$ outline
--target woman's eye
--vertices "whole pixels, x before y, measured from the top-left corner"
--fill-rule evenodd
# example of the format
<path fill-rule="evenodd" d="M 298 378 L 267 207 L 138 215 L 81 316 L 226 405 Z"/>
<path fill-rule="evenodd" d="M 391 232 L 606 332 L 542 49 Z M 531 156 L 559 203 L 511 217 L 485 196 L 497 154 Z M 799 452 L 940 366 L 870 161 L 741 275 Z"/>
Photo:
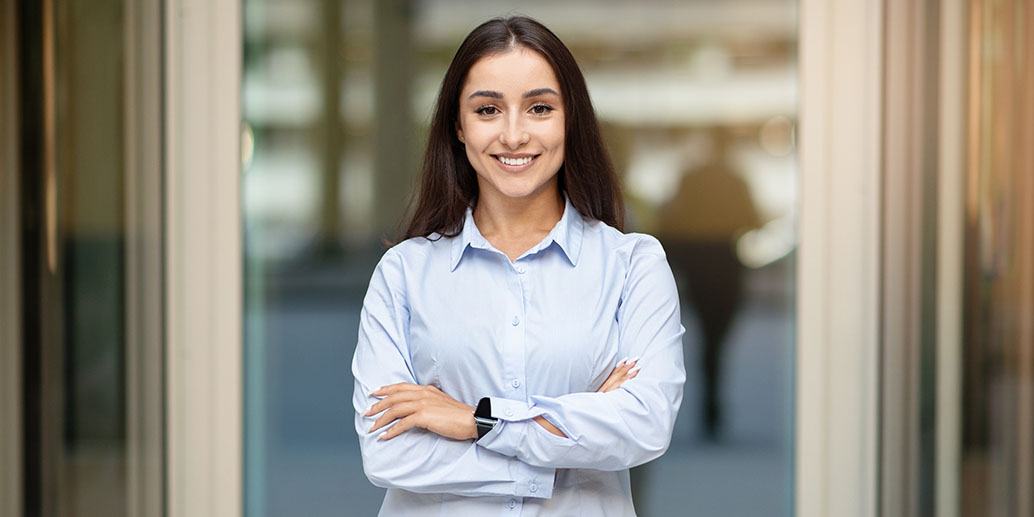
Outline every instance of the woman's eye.
<path fill-rule="evenodd" d="M 543 104 L 539 104 L 532 107 L 531 110 L 532 113 L 538 115 L 544 115 L 552 111 L 555 109 L 548 105 Z"/>
<path fill-rule="evenodd" d="M 499 111 L 496 107 L 492 106 L 483 106 L 475 110 L 475 113 L 486 116 L 493 115 L 497 114 Z"/>

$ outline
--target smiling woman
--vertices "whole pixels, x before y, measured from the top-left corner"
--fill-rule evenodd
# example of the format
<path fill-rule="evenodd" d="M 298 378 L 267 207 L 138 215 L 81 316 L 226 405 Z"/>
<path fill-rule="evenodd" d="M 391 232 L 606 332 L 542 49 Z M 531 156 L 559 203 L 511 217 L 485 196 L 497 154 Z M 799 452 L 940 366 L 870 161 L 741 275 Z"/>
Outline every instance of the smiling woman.
<path fill-rule="evenodd" d="M 355 423 L 367 478 L 388 490 L 380 513 L 388 515 L 481 515 L 487 511 L 518 510 L 524 515 L 634 515 L 628 469 L 659 457 L 669 445 L 685 378 L 681 340 L 683 333 L 675 283 L 658 240 L 647 235 L 621 233 L 622 206 L 617 178 L 605 149 L 582 75 L 568 50 L 546 27 L 526 17 L 486 21 L 461 44 L 442 84 L 423 167 L 418 200 L 403 241 L 386 252 L 373 274 L 360 317 L 359 337 L 353 361 Z"/>
<path fill-rule="evenodd" d="M 487 22 L 470 33 L 456 53 L 443 81 L 431 126 L 419 183 L 419 197 L 402 238 L 422 237 L 435 233 L 451 238 L 461 231 L 467 206 L 476 206 L 480 190 L 480 179 L 493 170 L 509 171 L 498 157 L 512 161 L 523 154 L 546 153 L 550 158 L 535 167 L 548 172 L 557 189 L 568 197 L 581 214 L 623 230 L 624 207 L 617 175 L 602 139 L 598 123 L 582 73 L 567 47 L 547 28 L 528 18 L 518 17 Z"/>
<path fill-rule="evenodd" d="M 463 91 L 459 121 L 458 138 L 465 146 L 467 157 L 478 173 L 480 199 L 491 196 L 503 203 L 508 199 L 540 196 L 545 193 L 557 193 L 557 173 L 564 159 L 564 112 L 558 82 L 548 62 L 538 53 L 519 48 L 511 51 L 486 57 L 479 61 L 471 68 Z M 496 84 L 503 91 L 489 89 Z M 477 222 L 479 213 L 474 211 Z"/>

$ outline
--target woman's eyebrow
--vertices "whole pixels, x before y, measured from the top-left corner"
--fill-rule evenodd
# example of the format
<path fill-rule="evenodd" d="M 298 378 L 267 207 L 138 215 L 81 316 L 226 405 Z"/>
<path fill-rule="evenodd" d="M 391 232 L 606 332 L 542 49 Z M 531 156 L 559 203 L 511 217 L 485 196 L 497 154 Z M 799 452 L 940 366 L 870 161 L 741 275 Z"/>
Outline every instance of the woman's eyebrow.
<path fill-rule="evenodd" d="M 559 93 L 551 88 L 545 87 L 547 88 L 540 88 L 528 91 L 523 94 L 523 98 L 528 98 L 546 94 L 551 94 L 555 95 L 559 97 Z"/>
<path fill-rule="evenodd" d="M 477 97 L 487 97 L 495 99 L 502 99 L 504 98 L 503 94 L 497 91 L 485 90 L 479 90 L 472 93 L 468 96 L 468 100 Z M 551 88 L 546 87 L 544 88 L 539 88 L 528 91 L 521 96 L 526 99 L 527 98 L 535 97 L 540 95 L 551 94 L 559 97 L 559 93 Z"/>
<path fill-rule="evenodd" d="M 480 90 L 474 92 L 468 96 L 468 99 L 481 96 L 486 97 L 497 99 L 503 99 L 503 94 L 499 92 L 495 91 L 484 90 Z"/>

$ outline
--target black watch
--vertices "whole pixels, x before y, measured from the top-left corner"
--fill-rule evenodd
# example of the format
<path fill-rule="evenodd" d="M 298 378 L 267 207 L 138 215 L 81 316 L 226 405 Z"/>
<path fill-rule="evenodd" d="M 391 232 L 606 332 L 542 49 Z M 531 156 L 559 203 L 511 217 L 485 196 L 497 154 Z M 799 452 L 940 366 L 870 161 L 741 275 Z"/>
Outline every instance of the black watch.
<path fill-rule="evenodd" d="M 474 413 L 474 419 L 477 431 L 478 439 L 479 440 L 494 428 L 498 422 L 498 419 L 492 417 L 490 397 L 483 397 L 479 402 Z"/>

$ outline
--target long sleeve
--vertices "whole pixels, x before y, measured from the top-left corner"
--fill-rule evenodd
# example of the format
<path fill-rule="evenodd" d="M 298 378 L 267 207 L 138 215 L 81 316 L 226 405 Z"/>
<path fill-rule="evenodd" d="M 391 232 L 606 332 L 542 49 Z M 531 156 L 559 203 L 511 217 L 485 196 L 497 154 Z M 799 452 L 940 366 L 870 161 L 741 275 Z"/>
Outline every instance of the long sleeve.
<path fill-rule="evenodd" d="M 365 474 L 373 484 L 386 488 L 398 488 L 421 493 L 447 493 L 469 496 L 495 495 L 551 498 L 555 469 L 528 465 L 520 460 L 479 447 L 471 441 L 447 439 L 422 429 L 412 429 L 388 441 L 378 440 L 381 430 L 370 434 L 368 430 L 377 418 L 362 416 L 378 400 L 369 393 L 388 384 L 403 382 L 419 384 L 409 348 L 409 314 L 404 285 L 405 274 L 401 257 L 392 249 L 387 252 L 375 269 L 361 312 L 358 341 L 352 365 L 355 380 L 353 398 L 355 428 L 359 438 Z"/>
<path fill-rule="evenodd" d="M 621 300 L 616 316 L 621 350 L 631 357 L 640 356 L 641 371 L 636 378 L 625 382 L 621 388 L 607 393 L 576 393 L 554 397 L 531 396 L 529 401 L 492 397 L 493 416 L 502 420 L 496 429 L 477 442 L 480 447 L 538 466 L 560 468 L 588 468 L 600 470 L 621 470 L 647 462 L 661 455 L 668 447 L 681 398 L 685 376 L 681 339 L 683 334 L 676 286 L 660 244 L 653 237 L 643 236 L 631 254 Z M 541 415 L 563 431 L 567 438 L 551 434 L 531 419 Z"/>

